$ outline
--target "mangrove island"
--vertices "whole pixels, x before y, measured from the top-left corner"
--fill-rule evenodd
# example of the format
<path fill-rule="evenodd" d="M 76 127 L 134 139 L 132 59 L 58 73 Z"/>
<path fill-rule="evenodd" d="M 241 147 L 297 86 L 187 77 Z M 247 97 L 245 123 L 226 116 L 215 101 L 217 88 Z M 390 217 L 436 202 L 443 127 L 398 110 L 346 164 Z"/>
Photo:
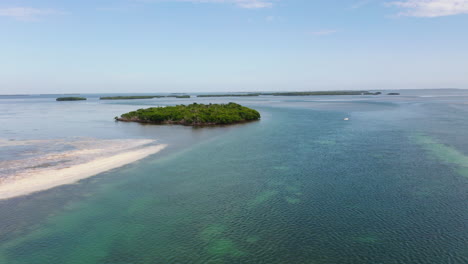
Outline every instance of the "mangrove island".
<path fill-rule="evenodd" d="M 335 95 L 379 95 L 382 93 L 380 92 L 358 91 L 311 91 L 307 92 L 284 92 L 262 93 L 258 93 L 236 94 L 209 94 L 197 95 L 197 97 L 237 97 L 270 96 L 312 96 Z"/>
<path fill-rule="evenodd" d="M 268 93 L 262 93 L 262 95 L 284 96 L 316 96 L 337 95 L 378 95 L 367 91 L 312 91 L 308 92 L 288 92 Z"/>
<path fill-rule="evenodd" d="M 157 95 L 153 95 L 151 96 L 116 96 L 104 97 L 100 97 L 100 100 L 124 100 L 143 99 L 164 98 L 190 98 L 190 95 L 173 95 L 165 96 Z"/>
<path fill-rule="evenodd" d="M 191 98 L 191 96 L 189 95 L 170 95 L 165 97 L 169 98 L 171 97 L 176 98 Z"/>
<path fill-rule="evenodd" d="M 81 97 L 58 97 L 60 98 L 56 98 L 56 101 L 74 101 L 87 100 L 87 98 Z"/>
<path fill-rule="evenodd" d="M 115 118 L 117 121 L 134 122 L 160 124 L 175 124 L 191 126 L 223 125 L 230 124 L 241 123 L 260 119 L 260 115 L 258 111 L 231 102 L 227 104 L 199 104 L 195 103 L 188 105 L 181 105 L 161 107 L 155 107 L 144 109 L 140 109 L 127 113 Z"/>
<path fill-rule="evenodd" d="M 100 100 L 119 100 L 136 99 L 147 99 L 160 98 L 165 96 L 111 96 L 109 97 L 100 97 Z"/>
<path fill-rule="evenodd" d="M 259 93 L 251 93 L 249 94 L 211 94 L 197 95 L 197 97 L 237 97 L 254 96 L 258 96 L 261 94 Z"/>

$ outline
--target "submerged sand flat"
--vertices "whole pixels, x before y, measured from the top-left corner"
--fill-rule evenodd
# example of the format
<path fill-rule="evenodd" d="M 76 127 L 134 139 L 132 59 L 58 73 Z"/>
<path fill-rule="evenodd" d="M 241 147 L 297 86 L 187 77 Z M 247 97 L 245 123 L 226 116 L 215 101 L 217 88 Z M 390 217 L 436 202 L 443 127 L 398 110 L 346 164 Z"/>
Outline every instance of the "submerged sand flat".
<path fill-rule="evenodd" d="M 110 144 L 106 147 L 92 148 L 86 148 L 54 154 L 45 155 L 37 159 L 42 162 L 46 160 L 62 165 L 59 165 L 21 170 L 12 175 L 3 178 L 0 183 L 0 199 L 6 199 L 25 195 L 63 185 L 75 183 L 80 180 L 137 161 L 160 151 L 166 147 L 166 145 L 154 145 L 155 140 L 141 140 L 125 141 L 124 139 L 124 143 L 116 141 L 106 141 L 105 143 Z M 65 157 L 68 160 L 74 160 L 79 162 L 69 163 L 65 168 L 62 162 Z M 21 161 L 10 161 L 13 163 L 18 163 Z"/>
<path fill-rule="evenodd" d="M 150 144 L 154 144 L 156 140 L 148 139 L 107 139 L 85 138 L 73 138 L 71 139 L 30 140 L 10 141 L 0 139 L 0 156 L 9 157 L 5 159 L 0 159 L 0 183 L 11 178 L 12 176 L 22 174 L 29 172 L 35 173 L 42 168 L 50 168 L 59 169 L 69 167 L 77 164 L 91 161 L 99 157 L 103 157 L 112 155 Z M 1 149 L 2 147 L 6 152 Z"/>

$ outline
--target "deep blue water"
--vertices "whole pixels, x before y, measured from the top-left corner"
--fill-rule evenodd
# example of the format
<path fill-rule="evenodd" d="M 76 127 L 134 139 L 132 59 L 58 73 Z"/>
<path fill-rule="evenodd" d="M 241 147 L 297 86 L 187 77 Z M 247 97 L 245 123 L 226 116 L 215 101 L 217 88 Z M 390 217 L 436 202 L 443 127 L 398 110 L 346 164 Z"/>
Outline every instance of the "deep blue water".
<path fill-rule="evenodd" d="M 28 196 L 0 202 L 0 263 L 120 263 L 301 263 L 332 264 L 468 263 L 468 91 L 409 91 L 401 96 L 347 96 L 172 99 L 100 102 L 95 98 L 85 102 L 55 102 L 52 97 L 42 96 L 32 98 L 0 99 L 0 137 L 7 140 L 58 139 L 67 140 L 83 136 L 101 139 L 118 138 L 153 138 L 170 145 L 167 150 L 135 163 L 83 180 L 79 184 L 64 186 Z M 226 127 L 194 128 L 179 126 L 156 126 L 113 122 L 113 116 L 142 107 L 194 102 L 225 102 L 234 101 L 259 110 L 262 115 L 262 121 Z M 0 160 L 13 159 L 22 153 L 22 148 L 0 149 Z"/>

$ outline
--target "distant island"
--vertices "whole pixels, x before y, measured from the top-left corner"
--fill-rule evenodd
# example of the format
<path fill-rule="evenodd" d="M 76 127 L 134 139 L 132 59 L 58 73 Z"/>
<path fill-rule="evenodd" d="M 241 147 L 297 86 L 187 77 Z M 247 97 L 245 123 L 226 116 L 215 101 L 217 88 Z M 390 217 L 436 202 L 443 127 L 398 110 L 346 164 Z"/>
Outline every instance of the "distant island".
<path fill-rule="evenodd" d="M 247 94 L 211 94 L 201 95 L 197 95 L 197 97 L 235 97 L 252 96 L 257 96 L 262 95 L 259 93 L 251 93 Z"/>
<path fill-rule="evenodd" d="M 164 96 L 112 96 L 110 97 L 100 97 L 100 100 L 117 100 L 134 99 L 150 99 L 162 97 Z"/>
<path fill-rule="evenodd" d="M 379 95 L 383 93 L 379 92 L 358 91 L 311 91 L 307 92 L 285 92 L 263 93 L 255 93 L 233 94 L 211 94 L 197 95 L 197 97 L 240 97 L 259 96 L 263 95 L 268 96 L 314 96 L 337 95 Z"/>
<path fill-rule="evenodd" d="M 259 112 L 253 109 L 242 106 L 233 102 L 226 104 L 199 104 L 195 103 L 188 105 L 182 105 L 162 107 L 154 107 L 145 109 L 141 109 L 127 113 L 115 118 L 117 121 L 146 123 L 163 124 L 175 124 L 191 126 L 222 125 L 240 123 L 250 121 L 259 120 L 260 116 Z"/>
<path fill-rule="evenodd" d="M 379 92 L 375 93 L 372 93 L 368 91 L 312 91 L 308 92 L 289 92 L 269 93 L 263 93 L 263 95 L 284 96 L 312 96 L 331 95 L 376 95 L 380 94 Z"/>
<path fill-rule="evenodd" d="M 155 95 L 157 96 L 152 95 L 154 96 L 118 96 L 104 97 L 100 97 L 100 100 L 119 100 L 138 99 L 145 99 L 162 98 L 167 98 L 171 97 L 176 98 L 190 98 L 190 95 L 175 95 L 163 96 Z"/>
<path fill-rule="evenodd" d="M 271 92 L 255 93 L 253 92 L 249 93 L 245 93 L 213 94 L 201 94 L 195 96 L 201 98 L 220 97 L 245 97 L 268 96 L 327 96 L 350 95 L 381 95 L 383 92 L 372 92 L 364 90 L 360 90 L 356 91 L 316 91 L 294 92 Z M 167 95 L 168 96 L 160 95 L 134 96 L 118 96 L 100 97 L 100 100 L 118 100 L 141 99 L 166 98 L 191 98 L 190 95 L 177 94 Z M 400 95 L 397 93 L 389 93 L 386 95 Z"/>
<path fill-rule="evenodd" d="M 182 98 L 191 98 L 191 96 L 189 95 L 171 95 L 169 96 L 165 96 L 167 97 Z"/>
<path fill-rule="evenodd" d="M 87 98 L 81 97 L 58 97 L 60 98 L 56 98 L 56 101 L 74 101 L 87 100 Z"/>

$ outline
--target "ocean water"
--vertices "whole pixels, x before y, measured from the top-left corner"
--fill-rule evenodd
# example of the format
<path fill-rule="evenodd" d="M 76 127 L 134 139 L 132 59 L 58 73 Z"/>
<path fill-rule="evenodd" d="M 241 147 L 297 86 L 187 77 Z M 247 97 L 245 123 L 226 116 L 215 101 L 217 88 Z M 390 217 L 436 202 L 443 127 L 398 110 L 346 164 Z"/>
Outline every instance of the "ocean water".
<path fill-rule="evenodd" d="M 0 138 L 6 143 L 0 149 L 0 161 L 5 162 L 62 150 L 63 144 L 41 144 L 60 141 L 126 139 L 155 139 L 170 146 L 166 150 L 135 163 L 68 185 L 23 197 L 0 201 L 0 263 L 16 264 L 69 263 L 77 264 L 210 263 L 419 264 L 468 263 L 468 90 L 414 90 L 401 92 L 402 96 L 350 96 L 219 98 L 161 99 L 99 102 L 96 95 L 86 102 L 55 102 L 51 96 L 37 96 L 0 98 Z M 113 116 L 143 107 L 188 103 L 193 101 L 218 103 L 233 101 L 260 110 L 262 121 L 233 126 L 200 128 L 114 123 Z"/>

